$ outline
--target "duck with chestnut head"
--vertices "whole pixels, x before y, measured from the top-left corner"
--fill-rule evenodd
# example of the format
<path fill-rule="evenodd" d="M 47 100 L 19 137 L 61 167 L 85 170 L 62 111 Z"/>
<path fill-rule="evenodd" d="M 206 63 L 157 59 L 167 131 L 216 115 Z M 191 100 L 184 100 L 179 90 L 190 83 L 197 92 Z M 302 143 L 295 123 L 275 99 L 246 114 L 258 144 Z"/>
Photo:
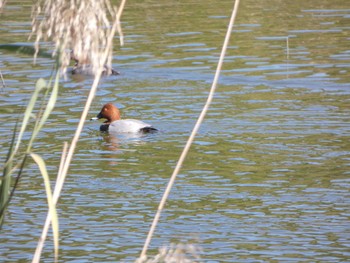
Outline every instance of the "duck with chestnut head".
<path fill-rule="evenodd" d="M 76 74 L 83 75 L 93 75 L 92 67 L 91 67 L 89 59 L 85 58 L 79 58 L 75 55 L 73 51 L 71 51 L 70 56 L 71 56 L 71 60 L 75 61 L 75 64 L 71 72 L 74 76 Z M 112 75 L 120 75 L 120 73 L 114 69 L 104 65 L 104 68 L 102 74 L 103 76 Z"/>
<path fill-rule="evenodd" d="M 120 111 L 116 106 L 111 103 L 106 103 L 102 108 L 98 115 L 94 119 L 107 119 L 100 127 L 100 131 L 106 131 L 116 133 L 151 133 L 159 131 L 151 125 L 139 120 L 131 119 L 121 119 Z"/>

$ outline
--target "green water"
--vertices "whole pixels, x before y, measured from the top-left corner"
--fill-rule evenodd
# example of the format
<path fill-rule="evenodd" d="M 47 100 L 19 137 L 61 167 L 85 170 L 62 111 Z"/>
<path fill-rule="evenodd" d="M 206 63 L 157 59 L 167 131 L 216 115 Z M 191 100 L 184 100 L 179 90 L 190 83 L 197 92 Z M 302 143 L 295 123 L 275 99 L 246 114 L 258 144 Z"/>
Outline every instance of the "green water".
<path fill-rule="evenodd" d="M 345 1 L 249 1 L 242 1 L 215 98 L 181 171 L 151 243 L 150 254 L 155 254 L 162 245 L 181 242 L 195 244 L 202 248 L 201 256 L 204 262 L 345 262 L 350 260 L 349 194 L 350 128 L 350 68 L 349 30 L 350 5 Z M 132 262 L 139 254 L 161 197 L 177 160 L 208 94 L 233 4 L 229 1 L 139 1 L 127 3 L 123 16 L 124 48 L 115 40 L 114 67 L 121 71 L 121 76 L 103 79 L 88 117 L 94 117 L 104 103 L 113 102 L 121 109 L 124 118 L 141 119 L 158 127 L 160 133 L 138 138 L 104 135 L 98 131 L 99 123 L 87 121 L 71 166 L 59 204 L 60 232 L 60 262 Z M 28 261 L 32 258 L 47 210 L 43 182 L 35 163 L 29 162 L 7 215 L 5 224 L 0 234 L 0 262 Z M 48 78 L 53 61 L 43 56 L 34 66 L 30 54 L 0 47 L 0 67 L 7 85 L 0 93 L 1 139 L 1 159 L 5 156 L 17 115 L 33 91 L 35 81 L 40 77 Z M 67 76 L 67 80 L 62 79 L 58 104 L 33 149 L 47 161 L 51 178 L 55 179 L 63 143 L 72 140 L 92 79 Z M 0 44 L 26 44 L 30 26 L 31 2 L 22 1 L 8 4 L 1 15 Z M 53 257 L 51 236 L 44 249 L 43 262 L 52 262 Z"/>

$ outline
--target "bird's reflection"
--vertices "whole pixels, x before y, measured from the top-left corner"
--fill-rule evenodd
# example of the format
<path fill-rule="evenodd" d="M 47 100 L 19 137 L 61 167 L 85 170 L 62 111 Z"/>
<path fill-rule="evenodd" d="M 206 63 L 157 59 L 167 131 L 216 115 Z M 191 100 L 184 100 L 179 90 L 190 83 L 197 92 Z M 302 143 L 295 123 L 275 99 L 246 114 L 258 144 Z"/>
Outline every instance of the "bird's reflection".
<path fill-rule="evenodd" d="M 136 145 L 134 146 L 146 144 L 147 142 L 146 137 L 147 139 L 148 134 L 136 133 L 122 133 L 124 134 L 109 132 L 101 132 L 102 137 L 106 144 L 107 149 L 114 152 L 127 150 L 127 147 L 128 149 L 130 145 Z"/>

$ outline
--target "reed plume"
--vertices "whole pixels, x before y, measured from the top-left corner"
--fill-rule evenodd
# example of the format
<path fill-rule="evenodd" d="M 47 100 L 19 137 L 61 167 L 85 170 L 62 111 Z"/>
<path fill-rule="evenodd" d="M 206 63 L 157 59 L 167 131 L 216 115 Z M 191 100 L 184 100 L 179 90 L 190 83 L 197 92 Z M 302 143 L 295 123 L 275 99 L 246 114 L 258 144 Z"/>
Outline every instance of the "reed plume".
<path fill-rule="evenodd" d="M 109 0 L 74 0 L 70 1 L 62 0 L 38 0 L 32 11 L 32 31 L 30 38 L 35 35 L 36 36 L 35 43 L 36 56 L 39 51 L 39 45 L 40 41 L 52 41 L 54 45 L 53 56 L 57 56 L 59 60 L 61 72 L 66 73 L 68 67 L 73 54 L 75 59 L 82 65 L 90 65 L 92 73 L 96 75 L 97 71 L 106 65 L 106 68 L 111 69 L 113 47 L 108 50 L 107 62 L 101 60 L 102 53 L 106 51 L 108 39 L 111 33 L 112 22 L 119 19 L 117 9 L 117 7 L 111 5 Z"/>

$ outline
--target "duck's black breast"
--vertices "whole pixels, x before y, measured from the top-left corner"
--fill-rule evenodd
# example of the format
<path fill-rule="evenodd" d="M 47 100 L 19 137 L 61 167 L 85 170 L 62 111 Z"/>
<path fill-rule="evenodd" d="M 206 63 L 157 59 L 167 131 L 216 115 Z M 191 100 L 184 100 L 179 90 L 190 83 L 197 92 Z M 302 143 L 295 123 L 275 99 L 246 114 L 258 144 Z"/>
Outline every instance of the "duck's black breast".
<path fill-rule="evenodd" d="M 104 132 L 108 131 L 109 127 L 110 124 L 102 124 L 100 127 L 100 131 L 104 131 Z"/>

